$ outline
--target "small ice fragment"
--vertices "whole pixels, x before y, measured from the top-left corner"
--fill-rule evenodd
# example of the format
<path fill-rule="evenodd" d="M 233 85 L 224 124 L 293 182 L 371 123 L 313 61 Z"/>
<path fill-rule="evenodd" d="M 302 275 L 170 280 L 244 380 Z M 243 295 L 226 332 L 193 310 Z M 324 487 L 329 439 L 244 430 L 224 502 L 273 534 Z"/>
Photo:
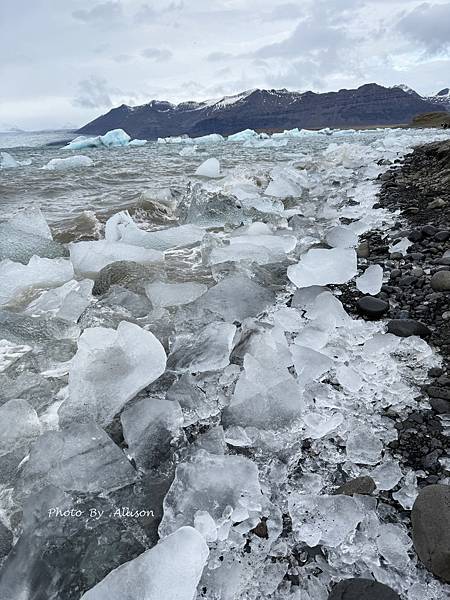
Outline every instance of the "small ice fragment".
<path fill-rule="evenodd" d="M 70 169 L 74 169 L 86 167 L 90 167 L 94 165 L 93 161 L 89 157 L 82 155 L 70 157 L 63 159 L 53 159 L 48 162 L 43 168 L 43 169 L 51 171 L 64 171 Z"/>
<path fill-rule="evenodd" d="M 196 175 L 209 178 L 221 178 L 220 166 L 220 162 L 215 158 L 209 158 L 200 165 L 197 169 L 195 173 Z"/>
<path fill-rule="evenodd" d="M 346 539 L 348 535 L 354 532 L 357 526 L 364 519 L 364 512 L 356 499 L 343 495 L 324 496 L 304 495 L 293 492 L 288 500 L 289 512 L 292 519 L 292 527 L 295 538 L 299 541 L 307 544 L 312 547 L 322 544 L 332 547 L 336 547 Z"/>
<path fill-rule="evenodd" d="M 372 465 L 376 464 L 380 461 L 383 445 L 379 437 L 374 434 L 370 429 L 361 426 L 351 430 L 346 445 L 346 452 L 348 460 L 358 464 L 365 464 Z"/>
<path fill-rule="evenodd" d="M 311 413 L 313 412 L 305 414 L 304 419 L 305 424 L 307 427 L 305 434 L 306 437 L 314 439 L 319 439 L 324 437 L 333 431 L 334 431 L 343 423 L 344 417 L 340 412 L 333 415 L 324 415 L 317 413 Z"/>
<path fill-rule="evenodd" d="M 318 285 L 321 286 L 333 283 L 338 284 L 347 282 L 354 277 L 357 272 L 357 258 L 355 250 L 347 248 L 319 249 L 314 248 L 309 250 L 301 259 L 299 263 L 289 266 L 287 271 L 288 277 L 296 286 L 300 288 Z"/>
<path fill-rule="evenodd" d="M 390 244 L 389 249 L 390 254 L 397 253 L 401 253 L 404 257 L 407 253 L 407 249 L 414 244 L 407 238 L 405 237 L 395 244 Z"/>
<path fill-rule="evenodd" d="M 139 139 L 135 138 L 137 139 L 133 139 L 127 144 L 130 146 L 143 146 L 147 144 L 147 140 L 145 139 Z"/>
<path fill-rule="evenodd" d="M 377 486 L 378 490 L 390 490 L 395 487 L 403 476 L 403 474 L 398 463 L 392 460 L 389 460 L 377 466 L 370 474 Z"/>
<path fill-rule="evenodd" d="M 227 141 L 232 142 L 244 142 L 250 139 L 257 139 L 259 138 L 259 134 L 253 130 L 251 129 L 246 129 L 244 130 L 236 133 L 229 136 L 228 135 Z"/>
<path fill-rule="evenodd" d="M 0 168 L 4 169 L 9 168 L 15 168 L 21 165 L 20 164 L 11 154 L 10 154 L 6 152 L 1 152 L 0 155 Z"/>
<path fill-rule="evenodd" d="M 319 380 L 333 365 L 333 361 L 327 356 L 310 348 L 294 344 L 290 347 L 293 358 L 294 364 L 298 377 L 298 381 L 301 386 L 303 386 L 310 382 Z"/>
<path fill-rule="evenodd" d="M 109 573 L 106 577 L 82 596 L 80 600 L 192 600 L 196 594 L 196 590 L 209 554 L 208 547 L 202 534 L 192 527 L 181 527 L 172 534 L 160 540 L 159 543 L 132 560 L 123 564 Z"/>
<path fill-rule="evenodd" d="M 52 316 L 66 320 L 76 322 L 91 300 L 92 296 L 93 280 L 86 280 L 80 281 L 72 280 L 59 287 L 46 291 L 26 307 L 25 313 L 35 316 L 44 315 Z"/>
<path fill-rule="evenodd" d="M 326 234 L 326 240 L 329 245 L 334 248 L 354 248 L 358 243 L 358 236 L 349 228 L 340 226 L 336 226 L 329 230 Z"/>
<path fill-rule="evenodd" d="M 336 370 L 336 375 L 339 383 L 343 388 L 348 390 L 353 393 L 358 392 L 361 388 L 363 384 L 363 381 L 360 375 L 353 368 L 342 365 Z"/>
<path fill-rule="evenodd" d="M 398 501 L 401 506 L 406 510 L 411 510 L 418 495 L 419 491 L 417 484 L 417 479 L 416 475 L 414 471 L 411 471 L 405 476 L 403 484 L 399 491 L 393 493 L 392 495 L 394 499 Z"/>
<path fill-rule="evenodd" d="M 32 350 L 31 346 L 25 345 L 21 345 L 15 344 L 5 339 L 0 339 L 0 373 L 4 371 L 12 364 L 26 354 Z"/>
<path fill-rule="evenodd" d="M 218 533 L 216 524 L 214 520 L 211 516 L 207 511 L 197 511 L 194 516 L 194 526 L 197 531 L 199 531 L 205 539 L 206 542 L 216 542 Z"/>
<path fill-rule="evenodd" d="M 383 278 L 383 268 L 379 265 L 370 265 L 365 271 L 362 275 L 355 280 L 357 289 L 364 294 L 377 295 L 380 291 L 382 286 Z"/>
<path fill-rule="evenodd" d="M 145 290 L 147 295 L 154 307 L 167 307 L 184 305 L 194 301 L 202 295 L 208 290 L 207 285 L 193 282 L 177 283 L 166 283 L 158 281 L 153 283 L 149 283 L 145 285 Z"/>

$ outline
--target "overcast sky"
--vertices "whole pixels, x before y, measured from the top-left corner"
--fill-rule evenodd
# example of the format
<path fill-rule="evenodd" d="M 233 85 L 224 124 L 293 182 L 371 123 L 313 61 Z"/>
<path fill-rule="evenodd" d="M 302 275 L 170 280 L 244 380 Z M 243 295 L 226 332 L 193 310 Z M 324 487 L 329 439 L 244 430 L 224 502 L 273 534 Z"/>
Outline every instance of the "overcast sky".
<path fill-rule="evenodd" d="M 430 94 L 450 85 L 450 2 L 442 0 L 423 2 L 412 0 L 300 0 L 288 2 L 280 0 L 13 0 L 0 0 L 0 126 L 12 125 L 27 129 L 79 126 L 121 103 L 142 104 L 154 98 L 177 102 L 189 99 L 209 99 L 257 87 L 328 91 L 374 82 L 386 85 L 405 83 L 423 94 Z"/>

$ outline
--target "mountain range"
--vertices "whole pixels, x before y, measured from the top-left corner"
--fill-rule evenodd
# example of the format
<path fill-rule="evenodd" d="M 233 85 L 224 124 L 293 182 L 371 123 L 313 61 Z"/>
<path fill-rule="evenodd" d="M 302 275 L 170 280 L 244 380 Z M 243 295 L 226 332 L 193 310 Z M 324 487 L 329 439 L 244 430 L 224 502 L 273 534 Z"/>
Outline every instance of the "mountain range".
<path fill-rule="evenodd" d="M 417 114 L 450 110 L 450 90 L 446 88 L 433 97 L 423 97 L 407 86 L 384 87 L 371 82 L 356 89 L 343 89 L 336 92 L 321 93 L 289 91 L 285 89 L 256 89 L 219 99 L 200 102 L 193 101 L 174 104 L 167 101 L 153 100 L 147 104 L 133 107 L 124 104 L 97 118 L 80 129 L 77 133 L 100 135 L 112 129 L 121 128 L 134 138 L 154 139 L 161 137 L 187 135 L 194 137 L 215 133 L 229 135 L 248 128 L 267 131 L 295 128 L 355 127 L 408 124 Z"/>

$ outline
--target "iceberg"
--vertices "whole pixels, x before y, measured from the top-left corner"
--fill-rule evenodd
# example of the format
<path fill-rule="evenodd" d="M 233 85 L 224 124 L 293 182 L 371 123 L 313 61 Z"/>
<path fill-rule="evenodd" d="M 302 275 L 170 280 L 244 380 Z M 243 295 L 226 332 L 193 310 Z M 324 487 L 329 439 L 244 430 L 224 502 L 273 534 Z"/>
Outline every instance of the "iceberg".
<path fill-rule="evenodd" d="M 288 278 L 299 288 L 314 286 L 324 286 L 328 284 L 340 284 L 345 283 L 352 279 L 357 273 L 357 256 L 355 250 L 351 248 L 344 248 L 322 249 L 313 248 L 307 251 L 302 257 L 299 263 L 289 266 L 287 272 Z"/>
<path fill-rule="evenodd" d="M 381 291 L 383 280 L 383 268 L 379 265 L 372 265 L 367 268 L 363 274 L 355 280 L 356 286 L 358 290 L 364 294 L 377 295 Z"/>
<path fill-rule="evenodd" d="M 219 143 L 225 141 L 225 139 L 222 135 L 218 134 L 208 134 L 208 135 L 197 137 L 192 139 L 191 142 L 194 143 L 206 144 L 213 143 Z"/>
<path fill-rule="evenodd" d="M 253 130 L 249 129 L 245 129 L 245 130 L 239 132 L 228 136 L 227 141 L 230 142 L 243 142 L 254 139 L 259 139 L 260 135 L 256 132 Z"/>
<path fill-rule="evenodd" d="M 141 390 L 154 381 L 164 373 L 166 366 L 166 354 L 162 345 L 153 334 L 132 323 L 123 320 L 116 330 L 102 327 L 86 328 L 79 339 L 77 352 L 71 362 L 69 377 L 68 396 L 59 409 L 60 420 L 64 423 L 91 419 L 102 425 L 108 425 L 125 404 Z"/>
<path fill-rule="evenodd" d="M 113 570 L 100 582 L 82 596 L 80 600 L 193 600 L 209 554 L 208 547 L 203 536 L 195 529 L 191 527 L 181 527 L 172 534 L 160 540 L 158 544 L 137 557 Z"/>
<path fill-rule="evenodd" d="M 21 165 L 20 164 L 11 154 L 10 154 L 6 152 L 1 152 L 0 155 L 0 168 L 4 169 L 11 168 L 15 168 Z"/>
<path fill-rule="evenodd" d="M 220 178 L 222 175 L 220 169 L 220 165 L 219 161 L 215 158 L 209 158 L 200 165 L 195 172 L 196 175 L 208 178 Z"/>
<path fill-rule="evenodd" d="M 162 252 L 133 245 L 120 242 L 110 242 L 106 240 L 74 242 L 69 244 L 70 258 L 76 273 L 83 276 L 93 278 L 106 266 L 117 261 L 132 261 L 144 265 L 163 260 L 164 256 Z"/>
<path fill-rule="evenodd" d="M 37 256 L 32 256 L 27 265 L 24 265 L 7 259 L 0 262 L 0 305 L 8 304 L 20 296 L 36 288 L 57 287 L 73 279 L 74 273 L 72 265 L 70 261 L 66 259 L 53 259 L 41 258 Z"/>
<path fill-rule="evenodd" d="M 53 171 L 63 171 L 71 169 L 75 169 L 79 168 L 90 167 L 94 165 L 93 161 L 89 157 L 82 155 L 78 155 L 63 159 L 58 159 L 58 158 L 50 160 L 42 169 Z"/>
<path fill-rule="evenodd" d="M 105 135 L 88 138 L 90 137 L 79 136 L 73 140 L 66 146 L 62 149 L 74 150 L 78 150 L 86 148 L 90 148 L 126 146 L 130 143 L 131 138 L 124 130 L 120 129 L 110 130 Z M 141 142 L 144 140 L 138 140 Z"/>
<path fill-rule="evenodd" d="M 128 144 L 128 146 L 143 146 L 147 144 L 147 140 L 143 139 L 132 139 Z"/>

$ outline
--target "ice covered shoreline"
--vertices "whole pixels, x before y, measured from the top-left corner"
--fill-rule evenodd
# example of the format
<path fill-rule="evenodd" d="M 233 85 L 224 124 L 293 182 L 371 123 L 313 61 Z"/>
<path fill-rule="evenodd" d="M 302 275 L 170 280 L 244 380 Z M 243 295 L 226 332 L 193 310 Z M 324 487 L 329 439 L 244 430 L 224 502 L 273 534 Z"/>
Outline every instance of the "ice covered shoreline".
<path fill-rule="evenodd" d="M 367 146 L 351 141 L 331 145 L 316 155 L 294 155 L 268 172 L 222 173 L 220 178 L 196 179 L 181 199 L 160 196 L 160 202 L 177 217 L 175 227 L 151 231 L 124 212 L 109 219 L 103 240 L 73 242 L 68 249 L 56 246 L 39 214 L 9 223 L 8 235 L 21 244 L 4 244 L 2 264 L 5 350 L 4 383 L 16 381 L 13 398 L 2 398 L 5 417 L 22 425 L 19 431 L 12 430 L 2 453 L 8 467 L 2 495 L 2 514 L 17 543 L 3 566 L 1 583 L 13 599 L 44 584 L 31 575 L 45 553 L 46 567 L 59 573 L 49 596 L 78 600 L 82 591 L 91 600 L 139 595 L 147 599 L 174 598 L 327 600 L 332 585 L 342 579 L 372 578 L 391 587 L 406 600 L 444 599 L 448 590 L 417 563 L 405 518 L 417 494 L 416 471 L 396 460 L 389 445 L 397 438 L 391 412 L 403 413 L 420 408 L 420 387 L 440 361 L 424 340 L 387 334 L 385 321 L 351 319 L 339 301 L 342 284 L 356 285 L 363 293 L 378 295 L 382 281 L 355 252 L 361 236 L 375 228 L 389 231 L 397 216 L 377 206 L 375 177 L 421 138 L 417 133 L 384 134 Z M 95 500 L 108 506 L 151 504 L 158 519 L 135 526 L 125 520 L 121 529 L 106 519 L 90 527 L 31 518 L 36 506 L 80 507 Z M 352 497 L 335 491 L 357 477 L 371 477 L 378 489 Z M 84 564 L 84 555 L 99 544 L 103 561 Z M 38 280 L 29 253 L 40 254 Z M 137 586 L 123 590 L 122 573 Z M 70 537 L 74 541 L 68 551 L 63 542 Z"/>

